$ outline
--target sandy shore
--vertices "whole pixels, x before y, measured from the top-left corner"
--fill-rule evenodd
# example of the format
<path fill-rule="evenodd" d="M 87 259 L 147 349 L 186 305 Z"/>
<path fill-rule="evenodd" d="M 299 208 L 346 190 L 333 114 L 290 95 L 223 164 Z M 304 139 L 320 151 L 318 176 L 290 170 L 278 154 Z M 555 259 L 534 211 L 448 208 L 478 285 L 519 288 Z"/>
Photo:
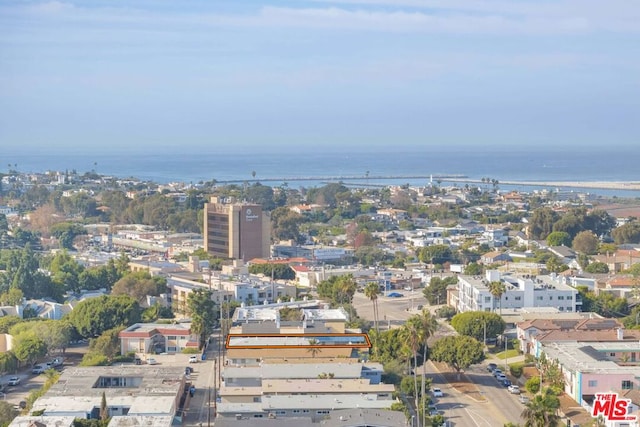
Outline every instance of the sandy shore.
<path fill-rule="evenodd" d="M 604 189 L 619 190 L 640 190 L 640 182 L 601 181 L 499 181 L 498 186 L 501 184 L 510 185 L 536 186 L 543 187 L 555 187 L 578 188 Z M 484 183 L 480 180 L 460 179 L 447 179 L 447 181 L 456 182 L 477 183 L 491 185 L 491 184 Z"/>

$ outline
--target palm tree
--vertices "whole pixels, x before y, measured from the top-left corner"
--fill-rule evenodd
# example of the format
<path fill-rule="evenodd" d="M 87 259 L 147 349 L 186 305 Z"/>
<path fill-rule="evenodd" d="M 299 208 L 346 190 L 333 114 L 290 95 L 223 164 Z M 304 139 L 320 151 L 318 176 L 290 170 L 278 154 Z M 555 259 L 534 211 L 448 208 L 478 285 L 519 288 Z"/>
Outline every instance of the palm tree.
<path fill-rule="evenodd" d="M 415 406 L 417 410 L 419 400 L 417 378 L 415 374 L 415 370 L 417 367 L 417 353 L 422 340 L 421 339 L 421 322 L 419 316 L 411 316 L 403 326 L 402 336 L 407 348 L 413 356 L 413 364 L 414 370 L 413 374 L 414 382 L 414 386 Z M 417 421 L 417 427 L 420 427 L 420 417 L 416 417 Z"/>
<path fill-rule="evenodd" d="M 428 339 L 434 335 L 437 330 L 438 326 L 437 320 L 428 309 L 423 309 L 422 313 L 419 316 L 422 341 L 424 345 L 423 352 L 423 367 L 421 377 L 421 400 L 424 399 L 425 393 L 425 377 L 424 366 L 426 365 L 426 361 L 428 346 Z M 424 420 L 426 416 L 426 405 L 423 403 L 423 410 L 422 419 Z"/>
<path fill-rule="evenodd" d="M 558 427 L 560 424 L 560 418 L 556 413 L 559 406 L 559 401 L 557 397 L 550 389 L 547 389 L 544 394 L 535 396 L 526 406 L 521 414 L 521 418 L 525 419 L 524 427 Z"/>
<path fill-rule="evenodd" d="M 378 309 L 378 296 L 380 292 L 378 284 L 374 282 L 369 282 L 366 286 L 364 290 L 365 296 L 370 299 L 373 305 L 373 310 L 374 320 L 376 332 L 380 333 L 379 332 L 379 327 L 378 320 L 379 322 Z"/>
<path fill-rule="evenodd" d="M 309 339 L 309 343 L 310 347 L 308 348 L 308 352 L 311 353 L 311 354 L 314 359 L 316 355 L 321 352 L 321 350 L 318 346 L 320 343 L 317 339 L 313 338 Z"/>
<path fill-rule="evenodd" d="M 489 290 L 493 297 L 498 299 L 499 303 L 500 311 L 500 316 L 501 314 L 501 296 L 505 293 L 506 289 L 506 287 L 504 283 L 500 281 L 493 281 L 489 283 Z"/>

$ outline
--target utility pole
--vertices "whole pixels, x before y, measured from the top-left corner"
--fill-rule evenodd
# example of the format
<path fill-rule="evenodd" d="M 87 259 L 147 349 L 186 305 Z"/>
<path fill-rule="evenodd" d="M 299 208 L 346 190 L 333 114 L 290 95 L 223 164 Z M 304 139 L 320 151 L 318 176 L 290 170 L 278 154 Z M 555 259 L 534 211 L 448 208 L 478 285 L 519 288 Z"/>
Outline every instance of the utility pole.
<path fill-rule="evenodd" d="M 507 350 L 508 340 L 505 334 L 503 336 L 505 343 L 505 376 L 507 371 L 508 373 L 508 363 Z"/>
<path fill-rule="evenodd" d="M 484 339 L 483 344 L 484 342 L 484 346 L 486 349 L 486 344 L 487 340 L 486 335 L 486 319 L 483 319 L 484 333 Z"/>

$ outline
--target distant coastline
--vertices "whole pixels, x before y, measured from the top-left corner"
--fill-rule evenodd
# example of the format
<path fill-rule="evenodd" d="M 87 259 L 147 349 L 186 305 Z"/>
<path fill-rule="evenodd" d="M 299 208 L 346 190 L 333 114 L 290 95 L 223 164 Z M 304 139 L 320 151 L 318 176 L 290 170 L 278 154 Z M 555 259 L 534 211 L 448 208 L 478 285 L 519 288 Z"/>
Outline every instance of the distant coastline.
<path fill-rule="evenodd" d="M 522 186 L 557 187 L 580 188 L 596 189 L 621 190 L 640 191 L 640 182 L 610 181 L 529 181 L 501 180 L 498 184 Z M 474 179 L 455 179 L 447 179 L 448 182 L 483 184 L 482 180 Z"/>

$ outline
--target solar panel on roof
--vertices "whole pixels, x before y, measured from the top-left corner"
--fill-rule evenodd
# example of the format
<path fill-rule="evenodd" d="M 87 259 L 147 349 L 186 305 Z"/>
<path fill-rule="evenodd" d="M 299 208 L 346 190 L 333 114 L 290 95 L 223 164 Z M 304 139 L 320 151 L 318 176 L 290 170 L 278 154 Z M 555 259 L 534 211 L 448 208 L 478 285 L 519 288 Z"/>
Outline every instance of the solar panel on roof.
<path fill-rule="evenodd" d="M 588 356 L 589 356 L 593 359 L 599 361 L 604 361 L 609 360 L 604 353 L 597 350 L 594 347 L 590 346 L 585 346 L 578 349 Z"/>

